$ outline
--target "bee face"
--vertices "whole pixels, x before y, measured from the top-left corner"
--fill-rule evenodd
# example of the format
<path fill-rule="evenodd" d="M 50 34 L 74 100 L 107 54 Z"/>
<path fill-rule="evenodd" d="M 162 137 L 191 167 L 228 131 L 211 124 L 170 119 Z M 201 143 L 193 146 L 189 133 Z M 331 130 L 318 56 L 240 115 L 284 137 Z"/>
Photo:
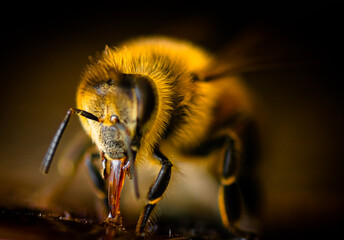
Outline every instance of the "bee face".
<path fill-rule="evenodd" d="M 87 91 L 78 91 L 81 96 L 80 108 L 95 115 L 99 118 L 99 122 L 81 118 L 81 122 L 86 130 L 90 135 L 100 151 L 104 152 L 105 156 L 110 159 L 119 159 L 124 158 L 128 150 L 124 140 L 129 136 L 131 140 L 134 137 L 137 125 L 137 104 L 135 99 L 135 93 L 131 87 L 122 80 L 120 82 L 117 75 L 110 78 L 99 82 L 98 81 L 90 82 L 85 86 L 81 86 L 81 88 L 87 88 Z M 119 122 L 128 130 L 124 132 L 119 130 L 117 124 Z"/>

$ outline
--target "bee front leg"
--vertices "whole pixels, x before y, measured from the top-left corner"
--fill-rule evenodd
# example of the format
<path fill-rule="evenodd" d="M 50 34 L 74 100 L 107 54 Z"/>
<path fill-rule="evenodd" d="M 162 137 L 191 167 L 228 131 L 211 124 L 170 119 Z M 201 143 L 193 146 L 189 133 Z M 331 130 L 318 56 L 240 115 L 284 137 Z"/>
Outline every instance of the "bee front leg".
<path fill-rule="evenodd" d="M 86 165 L 89 171 L 90 176 L 95 186 L 97 194 L 97 197 L 101 200 L 103 209 L 97 213 L 100 215 L 99 218 L 102 219 L 106 218 L 109 211 L 107 195 L 107 190 L 105 182 L 103 177 L 100 172 L 99 167 L 97 166 L 95 161 L 99 161 L 100 157 L 99 153 L 92 152 L 88 152 L 85 156 L 85 159 Z"/>
<path fill-rule="evenodd" d="M 139 235 L 145 234 L 144 233 L 147 228 L 149 219 L 153 210 L 156 205 L 161 199 L 170 181 L 172 164 L 159 150 L 155 150 L 154 156 L 162 165 L 159 173 L 155 181 L 150 188 L 147 197 L 147 203 L 144 208 L 140 215 L 139 220 L 136 227 L 136 233 Z"/>

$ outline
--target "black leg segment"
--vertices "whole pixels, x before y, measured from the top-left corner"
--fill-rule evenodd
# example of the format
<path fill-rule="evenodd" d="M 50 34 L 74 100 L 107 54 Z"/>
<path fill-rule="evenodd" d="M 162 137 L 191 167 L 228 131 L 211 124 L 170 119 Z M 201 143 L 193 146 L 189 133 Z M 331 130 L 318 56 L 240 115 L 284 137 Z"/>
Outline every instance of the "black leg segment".
<path fill-rule="evenodd" d="M 157 199 L 161 198 L 167 187 L 169 183 L 171 174 L 171 169 L 172 165 L 170 161 L 161 153 L 157 150 L 154 154 L 155 158 L 156 158 L 161 162 L 162 166 L 160 171 L 154 183 L 151 187 L 148 194 L 147 198 L 149 202 L 153 202 L 158 200 Z"/>
<path fill-rule="evenodd" d="M 105 182 L 102 176 L 94 162 L 95 159 L 99 160 L 100 157 L 98 153 L 89 153 L 91 154 L 87 154 L 85 158 L 86 158 L 86 164 L 89 171 L 89 173 L 96 187 L 96 188 L 105 193 L 106 193 L 107 189 L 106 190 Z"/>
<path fill-rule="evenodd" d="M 136 228 L 136 232 L 139 234 L 143 234 L 146 227 L 147 223 L 156 204 L 152 204 L 148 203 L 149 204 L 146 204 L 142 213 L 141 213 L 139 221 Z"/>
<path fill-rule="evenodd" d="M 219 192 L 219 204 L 220 212 L 223 224 L 228 228 L 233 228 L 233 224 L 240 218 L 241 212 L 241 199 L 239 187 L 237 182 L 238 162 L 237 148 L 235 146 L 235 142 L 233 138 L 226 136 L 225 138 L 224 145 L 225 149 L 223 162 L 222 165 L 222 169 L 221 184 Z"/>
<path fill-rule="evenodd" d="M 224 160 L 223 165 L 222 178 L 224 179 L 228 179 L 236 174 L 237 168 L 238 163 L 237 162 L 238 160 L 236 154 L 236 150 L 234 146 L 234 144 L 235 144 L 233 139 L 229 137 L 226 137 L 225 140 L 225 145 L 227 146 L 225 152 Z"/>
<path fill-rule="evenodd" d="M 160 171 L 155 181 L 152 186 L 151 186 L 147 195 L 147 203 L 144 209 L 141 214 L 136 228 L 136 233 L 140 234 L 144 233 L 147 226 L 148 221 L 155 206 L 161 199 L 170 181 L 172 164 L 159 150 L 154 151 L 154 156 L 162 165 Z"/>
<path fill-rule="evenodd" d="M 237 183 L 231 183 L 233 184 L 221 186 L 220 192 L 220 197 L 224 199 L 220 199 L 221 207 L 223 212 L 220 213 L 223 215 L 222 218 L 224 225 L 230 224 L 236 221 L 240 218 L 241 214 L 241 204 L 239 188 Z"/>
<path fill-rule="evenodd" d="M 85 162 L 92 180 L 96 188 L 98 195 L 97 193 L 98 198 L 100 198 L 107 212 L 109 211 L 107 189 L 104 179 L 100 172 L 99 168 L 96 166 L 95 161 L 100 159 L 100 153 L 96 153 L 92 152 L 94 153 L 87 153 L 85 156 Z"/>
<path fill-rule="evenodd" d="M 227 135 L 225 142 L 225 149 L 223 163 L 222 168 L 221 185 L 219 191 L 219 206 L 221 218 L 224 226 L 228 229 L 233 233 L 241 237 L 245 237 L 247 239 L 253 239 L 255 236 L 255 234 L 246 231 L 239 228 L 238 224 L 242 216 L 243 209 L 244 205 L 241 185 L 240 185 L 238 181 L 239 171 L 239 167 L 241 163 L 240 155 L 237 153 L 238 149 L 237 144 L 234 139 Z"/>

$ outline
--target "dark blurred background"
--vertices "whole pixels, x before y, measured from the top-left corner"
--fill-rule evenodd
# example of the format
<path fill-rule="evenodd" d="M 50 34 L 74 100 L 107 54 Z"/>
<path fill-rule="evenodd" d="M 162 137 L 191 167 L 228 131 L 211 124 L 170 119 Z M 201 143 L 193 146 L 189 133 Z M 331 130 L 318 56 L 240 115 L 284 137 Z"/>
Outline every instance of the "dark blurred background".
<path fill-rule="evenodd" d="M 259 69 L 245 73 L 243 77 L 256 99 L 259 126 L 262 137 L 262 159 L 259 166 L 259 173 L 265 202 L 262 221 L 264 239 L 295 239 L 311 236 L 333 237 L 341 233 L 341 221 L 343 213 L 343 170 L 344 162 L 343 133 L 343 90 L 342 83 L 343 5 L 286 5 L 256 5 L 208 2 L 201 5 L 186 6 L 183 2 L 173 2 L 142 6 L 108 2 L 101 3 L 86 3 L 75 6 L 50 3 L 46 6 L 29 4 L 2 6 L 0 21 L 0 54 L 1 111 L 0 126 L 0 204 L 5 207 L 22 203 L 48 178 L 39 173 L 38 168 L 55 130 L 69 107 L 75 106 L 75 92 L 82 70 L 88 62 L 88 56 L 104 49 L 105 45 L 113 46 L 129 38 L 145 35 L 166 35 L 188 39 L 214 52 L 218 52 L 248 29 L 263 28 L 273 35 L 276 42 L 265 46 L 266 52 L 279 51 L 294 61 L 283 66 Z M 81 128 L 75 117 L 65 134 L 64 139 L 71 139 Z M 67 141 L 61 143 L 61 149 L 67 146 Z"/>

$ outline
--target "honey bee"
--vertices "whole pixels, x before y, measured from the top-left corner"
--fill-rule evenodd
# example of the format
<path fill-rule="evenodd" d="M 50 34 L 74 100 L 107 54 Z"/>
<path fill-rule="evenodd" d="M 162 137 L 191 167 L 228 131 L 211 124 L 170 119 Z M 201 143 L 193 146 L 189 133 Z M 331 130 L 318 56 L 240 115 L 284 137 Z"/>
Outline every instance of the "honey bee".
<path fill-rule="evenodd" d="M 106 221 L 110 223 L 120 222 L 120 198 L 126 174 L 133 180 L 136 198 L 140 196 L 139 192 L 136 165 L 146 159 L 160 163 L 160 172 L 146 194 L 146 203 L 137 222 L 136 231 L 137 235 L 145 235 L 149 230 L 149 222 L 152 213 L 167 189 L 176 163 L 172 156 L 181 156 L 182 161 L 186 161 L 193 156 L 205 157 L 212 153 L 217 152 L 208 162 L 210 174 L 217 180 L 219 189 L 218 197 L 219 211 L 224 226 L 238 236 L 250 238 L 255 234 L 240 228 L 237 223 L 243 211 L 251 201 L 244 186 L 249 187 L 250 170 L 243 166 L 254 157 L 250 137 L 252 103 L 249 94 L 238 78 L 231 75 L 226 64 L 201 48 L 186 41 L 161 37 L 145 37 L 129 41 L 116 48 L 106 47 L 99 57 L 86 67 L 77 89 L 76 108 L 70 108 L 53 139 L 42 163 L 42 173 L 47 173 L 62 134 L 72 114 L 79 115 L 82 126 L 99 151 L 98 158 L 89 157 L 88 162 L 91 175 L 95 176 L 95 183 L 106 197 L 109 214 Z M 101 171 L 95 166 L 100 156 L 102 163 Z"/>

